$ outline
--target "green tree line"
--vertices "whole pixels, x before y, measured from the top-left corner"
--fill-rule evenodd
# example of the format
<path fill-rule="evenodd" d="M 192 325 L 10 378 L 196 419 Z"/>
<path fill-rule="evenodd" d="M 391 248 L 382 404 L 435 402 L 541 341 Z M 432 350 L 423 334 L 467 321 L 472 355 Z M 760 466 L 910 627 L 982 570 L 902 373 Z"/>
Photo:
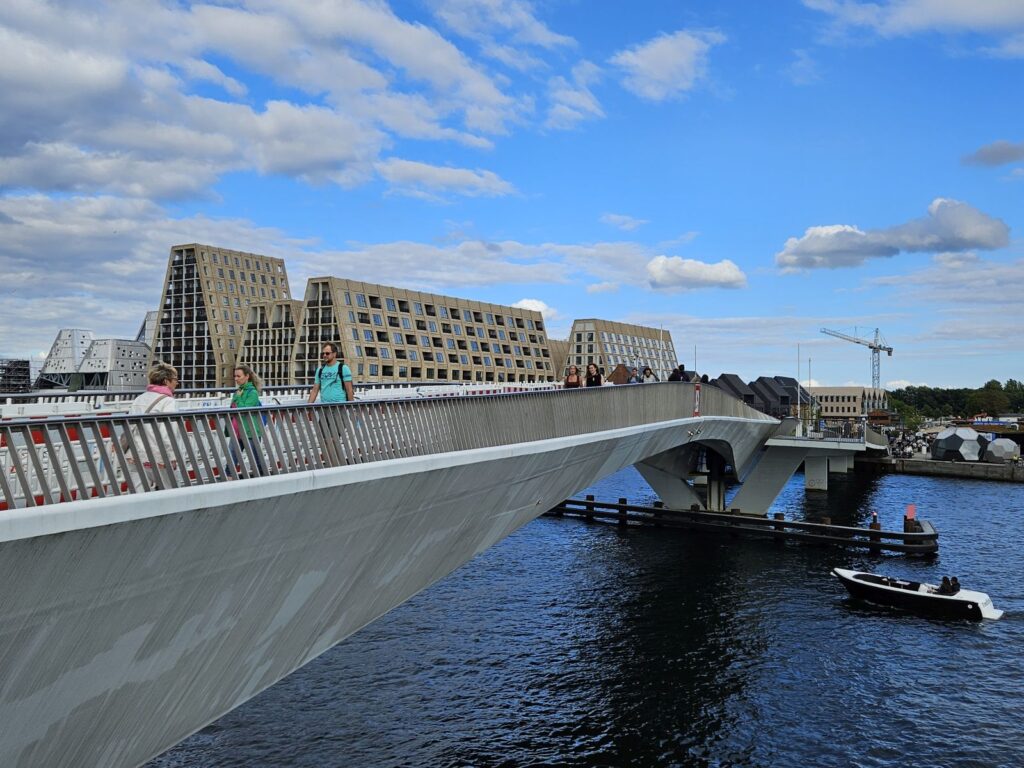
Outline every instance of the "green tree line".
<path fill-rule="evenodd" d="M 1005 384 L 993 379 L 979 389 L 959 388 L 908 387 L 889 391 L 891 406 L 902 415 L 906 424 L 924 418 L 937 418 L 947 416 L 967 418 L 983 413 L 993 417 L 1011 413 L 1024 413 L 1024 384 L 1014 379 L 1008 379 Z"/>

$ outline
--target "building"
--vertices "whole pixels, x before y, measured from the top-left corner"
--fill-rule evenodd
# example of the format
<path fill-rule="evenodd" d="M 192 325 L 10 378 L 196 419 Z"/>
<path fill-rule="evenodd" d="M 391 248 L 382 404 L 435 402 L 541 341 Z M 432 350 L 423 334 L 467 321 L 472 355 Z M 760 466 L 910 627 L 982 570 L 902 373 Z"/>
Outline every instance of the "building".
<path fill-rule="evenodd" d="M 154 345 L 156 332 L 160 315 L 160 311 L 148 311 L 136 335 L 135 340 L 143 342 L 151 349 Z"/>
<path fill-rule="evenodd" d="M 753 408 L 760 410 L 762 409 L 762 404 L 754 392 L 738 375 L 729 373 L 722 373 L 713 381 L 719 388 Z"/>
<path fill-rule="evenodd" d="M 790 395 L 782 385 L 774 378 L 766 376 L 762 376 L 752 381 L 748 385 L 762 405 L 761 411 L 775 418 L 783 418 L 793 415 L 792 409 L 795 405 L 795 401 L 791 401 Z"/>
<path fill-rule="evenodd" d="M 31 388 L 32 381 L 30 360 L 25 359 L 0 359 L 0 392 L 9 393 L 17 393 L 28 392 Z"/>
<path fill-rule="evenodd" d="M 820 406 L 820 417 L 824 419 L 855 419 L 866 418 L 871 411 L 888 411 L 888 398 L 885 389 L 858 386 L 824 387 L 810 387 L 810 392 L 814 395 Z"/>
<path fill-rule="evenodd" d="M 233 367 L 239 355 L 251 306 L 291 299 L 285 264 L 281 259 L 193 243 L 172 246 L 166 273 L 151 362 L 159 360 L 177 367 L 181 388 L 197 388 L 233 385 Z"/>
<path fill-rule="evenodd" d="M 37 386 L 42 389 L 55 388 L 65 388 L 69 386 L 72 376 L 77 373 L 87 350 L 95 337 L 91 330 L 67 328 L 58 332 L 41 369 Z"/>
<path fill-rule="evenodd" d="M 567 340 L 549 338 L 548 341 L 553 370 L 556 371 L 566 372 L 569 364 L 568 361 L 570 342 Z"/>
<path fill-rule="evenodd" d="M 581 370 L 592 361 L 600 369 L 610 372 L 619 364 L 637 368 L 641 371 L 648 365 L 663 382 L 677 364 L 674 347 L 670 333 L 661 329 L 591 318 L 574 321 L 569 339 L 569 351 L 561 373 L 565 375 L 568 365 L 574 364 Z"/>
<path fill-rule="evenodd" d="M 268 304 L 251 305 L 248 311 L 243 342 L 238 357 L 239 362 L 249 365 L 262 379 L 265 385 L 287 385 L 295 383 L 295 368 L 294 359 L 299 325 L 303 316 L 303 300 L 279 300 Z"/>
<path fill-rule="evenodd" d="M 312 383 L 325 341 L 340 342 L 344 357 L 358 382 L 552 382 L 558 375 L 551 358 L 543 317 L 538 311 L 480 302 L 333 277 L 310 278 L 305 291 L 302 320 L 294 353 L 296 384 Z"/>

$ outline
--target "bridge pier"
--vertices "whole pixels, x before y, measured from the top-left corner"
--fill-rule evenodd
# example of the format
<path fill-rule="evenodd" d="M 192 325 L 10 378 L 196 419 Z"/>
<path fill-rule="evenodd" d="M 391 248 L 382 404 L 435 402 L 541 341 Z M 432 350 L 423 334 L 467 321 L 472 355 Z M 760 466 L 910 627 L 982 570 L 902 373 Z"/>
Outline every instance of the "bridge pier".
<path fill-rule="evenodd" d="M 828 477 L 830 458 L 827 456 L 806 456 L 804 462 L 805 490 L 816 491 L 828 491 Z"/>

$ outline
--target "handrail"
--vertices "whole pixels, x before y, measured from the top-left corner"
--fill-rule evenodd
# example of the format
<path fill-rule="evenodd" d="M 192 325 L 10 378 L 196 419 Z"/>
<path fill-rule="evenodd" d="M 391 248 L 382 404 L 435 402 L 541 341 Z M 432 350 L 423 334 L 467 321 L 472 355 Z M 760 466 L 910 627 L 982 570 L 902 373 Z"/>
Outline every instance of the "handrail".
<path fill-rule="evenodd" d="M 693 384 L 663 384 L 532 392 L 459 398 L 403 399 L 334 404 L 284 405 L 133 415 L 95 415 L 7 421 L 0 423 L 0 508 L 32 507 L 69 501 L 203 485 L 399 458 L 499 446 L 649 424 L 694 416 Z M 728 395 L 708 387 L 701 400 L 702 414 L 771 420 Z"/>

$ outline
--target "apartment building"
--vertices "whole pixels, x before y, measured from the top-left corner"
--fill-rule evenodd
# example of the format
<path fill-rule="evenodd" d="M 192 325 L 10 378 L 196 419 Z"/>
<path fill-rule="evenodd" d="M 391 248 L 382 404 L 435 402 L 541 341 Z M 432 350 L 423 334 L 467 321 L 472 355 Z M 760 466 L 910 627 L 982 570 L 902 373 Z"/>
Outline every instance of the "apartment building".
<path fill-rule="evenodd" d="M 265 385 L 287 385 L 295 383 L 294 353 L 298 336 L 298 329 L 302 319 L 304 302 L 300 300 L 279 300 L 265 304 L 257 304 L 250 307 L 248 311 L 244 337 L 238 357 L 239 362 L 247 364 L 258 373 Z"/>
<path fill-rule="evenodd" d="M 820 418 L 846 418 L 853 419 L 867 416 L 872 411 L 888 411 L 888 401 L 886 389 L 859 386 L 827 387 L 816 386 L 808 388 L 820 404 Z"/>
<path fill-rule="evenodd" d="M 312 383 L 324 341 L 340 342 L 344 359 L 359 382 L 541 382 L 554 380 L 559 374 L 553 364 L 542 315 L 536 311 L 333 277 L 310 278 L 304 296 L 303 315 L 294 354 L 296 383 Z"/>
<path fill-rule="evenodd" d="M 677 365 L 676 354 L 670 332 L 661 329 L 592 318 L 574 320 L 569 339 L 569 349 L 562 371 L 563 377 L 570 363 L 582 369 L 592 361 L 609 374 L 618 363 L 641 370 L 648 365 L 663 382 Z"/>
<path fill-rule="evenodd" d="M 291 299 L 284 261 L 277 258 L 193 243 L 171 247 L 163 289 L 159 316 L 150 363 L 159 360 L 177 367 L 181 388 L 225 387 L 233 385 L 233 367 L 239 355 L 251 306 Z"/>

